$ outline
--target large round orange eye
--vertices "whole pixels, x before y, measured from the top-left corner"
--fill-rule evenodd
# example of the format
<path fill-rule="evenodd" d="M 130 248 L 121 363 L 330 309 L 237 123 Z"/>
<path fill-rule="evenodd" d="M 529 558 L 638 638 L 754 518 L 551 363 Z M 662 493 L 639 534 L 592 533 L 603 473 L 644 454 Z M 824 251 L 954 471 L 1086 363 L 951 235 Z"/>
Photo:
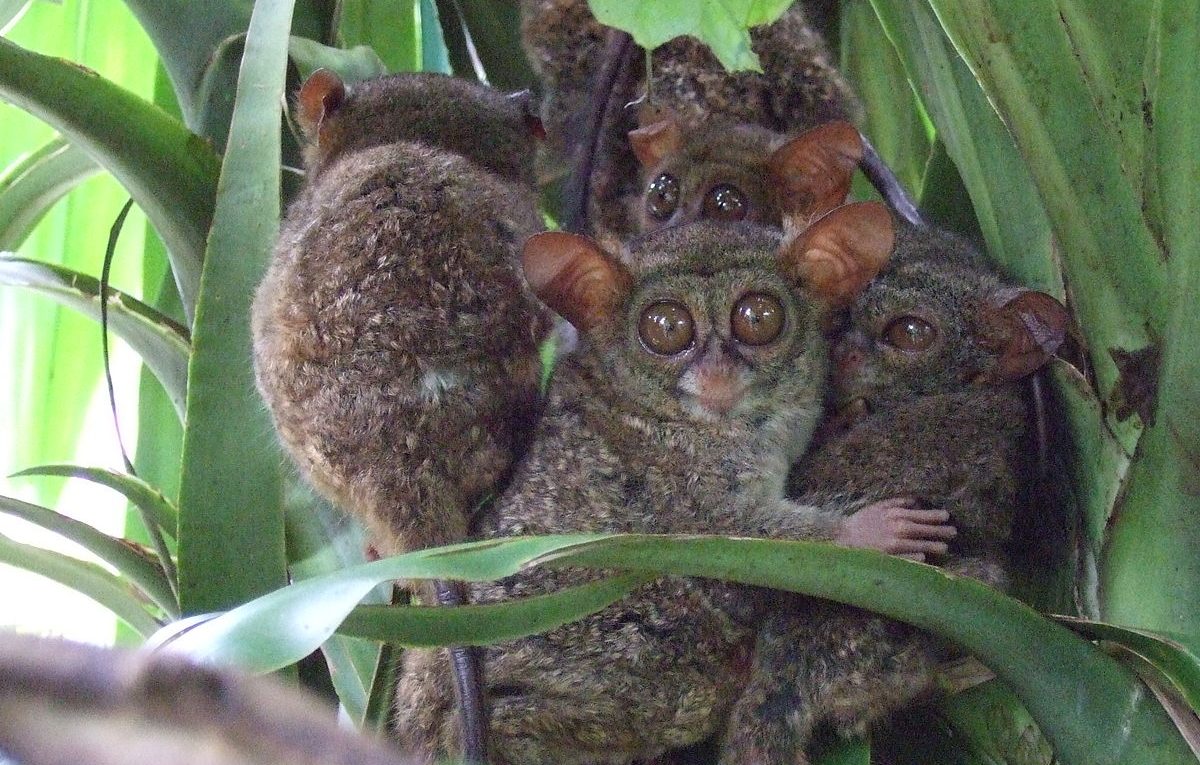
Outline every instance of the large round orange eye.
<path fill-rule="evenodd" d="M 762 345 L 772 342 L 781 334 L 784 324 L 784 307 L 775 296 L 763 293 L 751 293 L 742 297 L 734 306 L 731 318 L 732 333 L 737 340 L 748 345 Z"/>
<path fill-rule="evenodd" d="M 916 316 L 902 316 L 889 323 L 884 331 L 883 338 L 890 345 L 902 351 L 913 353 L 927 350 L 937 338 L 937 331 L 930 323 Z"/>
<path fill-rule="evenodd" d="M 672 301 L 661 301 L 652 304 L 643 310 L 638 326 L 639 336 L 642 342 L 651 352 L 661 355 L 673 355 L 690 347 L 694 337 L 694 321 L 688 309 L 680 303 Z"/>
<path fill-rule="evenodd" d="M 665 221 L 673 215 L 678 205 L 680 192 L 678 179 L 667 173 L 662 173 L 650 182 L 646 194 L 646 208 L 650 216 L 656 220 Z"/>
<path fill-rule="evenodd" d="M 744 193 L 738 188 L 730 184 L 719 184 L 710 189 L 703 202 L 703 212 L 705 218 L 721 221 L 739 221 L 744 219 L 748 211 L 748 202 Z"/>

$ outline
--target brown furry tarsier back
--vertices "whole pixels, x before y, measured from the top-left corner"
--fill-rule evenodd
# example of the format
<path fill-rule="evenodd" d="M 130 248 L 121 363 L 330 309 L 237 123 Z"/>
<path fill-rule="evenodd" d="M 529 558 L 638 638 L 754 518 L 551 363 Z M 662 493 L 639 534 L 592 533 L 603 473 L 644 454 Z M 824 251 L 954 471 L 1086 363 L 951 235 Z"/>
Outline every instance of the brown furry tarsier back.
<path fill-rule="evenodd" d="M 1065 338 L 1067 312 L 1054 298 L 1039 292 L 1005 286 L 964 242 L 943 232 L 900 224 L 893 253 L 882 273 L 850 304 L 848 325 L 833 349 L 833 396 L 845 422 L 791 471 L 788 494 L 804 504 L 823 504 L 834 498 L 866 500 L 907 495 L 949 511 L 958 534 L 946 556 L 932 560 L 949 571 L 1004 588 L 1009 568 L 1005 547 L 1031 468 L 1027 412 L 1019 381 L 1047 362 Z M 808 762 L 805 751 L 815 725 L 828 722 L 841 732 L 862 733 L 870 725 L 933 689 L 933 670 L 944 650 L 934 638 L 902 624 L 846 606 L 809 599 L 793 610 L 773 613 L 758 634 L 750 684 L 732 713 L 722 758 L 722 765 L 791 765 Z"/>
<path fill-rule="evenodd" d="M 586 217 L 592 222 L 589 230 L 606 242 L 623 242 L 638 231 L 638 200 L 641 196 L 637 163 L 625 136 L 637 126 L 637 110 L 624 106 L 648 94 L 650 105 L 672 114 L 689 127 L 710 122 L 756 126 L 779 135 L 794 135 L 822 123 L 853 118 L 857 109 L 850 88 L 832 64 L 825 43 L 808 22 L 802 3 L 793 4 L 777 22 L 751 30 L 752 47 L 761 60 L 762 72 L 727 72 L 704 44 L 690 37 L 676 38 L 653 51 L 650 78 L 647 88 L 644 57 L 628 46 L 614 83 L 597 82 L 616 50 L 607 44 L 616 34 L 596 21 L 584 0 L 521 0 L 523 40 L 528 58 L 544 85 L 543 115 L 550 147 L 569 163 L 580 150 L 592 157 Z M 588 129 L 599 120 L 603 126 L 592 147 L 577 145 L 595 132 Z M 610 93 L 595 91 L 612 85 Z"/>
<path fill-rule="evenodd" d="M 536 294 L 580 331 L 580 348 L 559 362 L 536 434 L 507 488 L 488 509 L 482 533 L 487 536 L 573 532 L 704 533 L 818 539 L 904 552 L 915 551 L 944 531 L 944 513 L 915 509 L 902 499 L 868 503 L 838 499 L 816 508 L 783 499 L 785 471 L 803 450 L 822 410 L 827 361 L 818 321 L 829 305 L 845 301 L 873 276 L 892 244 L 887 211 L 877 203 L 842 207 L 796 238 L 751 223 L 725 226 L 705 222 L 658 231 L 632 243 L 627 265 L 584 237 L 557 232 L 534 236 L 524 248 L 525 273 Z M 486 649 L 493 764 L 628 763 L 704 739 L 717 730 L 745 677 L 746 659 L 759 609 L 748 589 L 666 577 L 597 614 L 555 630 Z M 443 654 L 409 650 L 397 697 L 397 733 L 428 759 L 454 754 L 458 746 Z M 485 603 L 544 593 L 595 579 L 598 572 L 536 568 L 495 583 L 472 585 L 472 601 Z"/>
<path fill-rule="evenodd" d="M 551 328 L 551 317 L 526 289 L 517 262 L 519 244 L 543 227 L 533 186 L 533 141 L 527 100 L 510 98 L 479 85 L 436 74 L 393 75 L 346 87 L 331 71 L 319 70 L 306 81 L 298 97 L 298 116 L 306 141 L 307 184 L 284 219 L 272 262 L 253 307 L 254 358 L 258 382 L 285 447 L 313 487 L 366 525 L 373 548 L 384 555 L 466 540 L 475 506 L 506 477 L 536 418 L 540 374 L 539 345 Z M 462 704 L 467 759 L 483 760 L 485 734 L 478 665 L 471 648 L 450 649 Z M 462 602 L 453 584 L 437 582 L 433 588 L 440 603 Z"/>

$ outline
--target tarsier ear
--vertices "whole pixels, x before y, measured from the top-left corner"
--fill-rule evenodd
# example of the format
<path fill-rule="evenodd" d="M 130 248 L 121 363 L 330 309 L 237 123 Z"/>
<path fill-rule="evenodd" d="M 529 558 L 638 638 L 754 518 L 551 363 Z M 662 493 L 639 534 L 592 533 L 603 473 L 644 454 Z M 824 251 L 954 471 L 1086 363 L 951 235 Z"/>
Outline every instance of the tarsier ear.
<path fill-rule="evenodd" d="M 648 170 L 660 164 L 663 158 L 677 151 L 682 141 L 682 132 L 679 124 L 671 115 L 629 132 L 628 137 L 634 152 L 642 166 Z"/>
<path fill-rule="evenodd" d="M 1041 292 L 1020 288 L 1004 288 L 991 295 L 991 308 L 986 315 L 983 331 L 987 337 L 986 346 L 1000 353 L 995 365 L 975 378 L 977 382 L 1005 382 L 1017 380 L 1034 372 L 1049 361 L 1065 341 L 1070 321 L 1066 308 L 1056 298 Z"/>
<path fill-rule="evenodd" d="M 298 109 L 298 121 L 305 136 L 311 141 L 318 140 L 320 128 L 324 120 L 338 109 L 344 100 L 346 93 L 344 83 L 338 75 L 329 69 L 316 69 L 305 81 L 299 92 L 297 101 Z"/>
<path fill-rule="evenodd" d="M 524 122 L 530 136 L 538 140 L 545 140 L 546 136 L 545 128 L 539 115 L 537 105 L 530 88 L 508 94 L 507 98 L 516 105 L 523 115 Z"/>
<path fill-rule="evenodd" d="M 861 202 L 840 207 L 822 217 L 797 236 L 787 238 L 779 254 L 779 266 L 788 279 L 833 305 L 845 304 L 869 283 L 882 268 L 893 249 L 895 238 L 893 219 L 886 206 L 877 202 Z"/>
<path fill-rule="evenodd" d="M 773 153 L 767 163 L 772 182 L 779 191 L 781 212 L 786 216 L 812 220 L 844 203 L 850 191 L 852 177 L 865 152 L 859 131 L 847 121 L 836 121 L 816 127 L 789 141 Z"/>
<path fill-rule="evenodd" d="M 624 267 L 589 238 L 564 232 L 545 232 L 533 236 L 526 241 L 522 257 L 525 276 L 535 294 L 548 306 L 584 333 L 609 318 L 628 294 L 633 279 Z"/>

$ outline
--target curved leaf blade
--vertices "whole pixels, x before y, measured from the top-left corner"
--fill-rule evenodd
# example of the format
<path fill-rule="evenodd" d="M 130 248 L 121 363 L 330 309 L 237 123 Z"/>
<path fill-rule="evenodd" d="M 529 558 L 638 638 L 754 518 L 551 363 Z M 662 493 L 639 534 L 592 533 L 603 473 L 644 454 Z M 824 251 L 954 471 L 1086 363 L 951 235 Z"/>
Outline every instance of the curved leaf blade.
<path fill-rule="evenodd" d="M 174 538 L 178 532 L 178 511 L 163 494 L 138 477 L 106 468 L 92 468 L 67 464 L 56 464 L 33 467 L 14 473 L 12 477 L 39 476 L 53 476 L 79 478 L 104 486 L 118 492 L 141 510 L 166 534 Z"/>
<path fill-rule="evenodd" d="M 109 328 L 127 342 L 136 351 L 162 384 L 182 418 L 187 387 L 187 368 L 190 345 L 186 329 L 149 306 L 119 291 L 110 288 L 108 299 Z M 29 288 L 55 301 L 98 320 L 100 315 L 100 284 L 96 279 L 60 266 L 16 257 L 0 253 L 0 284 Z"/>
<path fill-rule="evenodd" d="M 378 76 L 387 73 L 387 68 L 378 54 L 367 45 L 359 45 L 349 49 L 336 48 L 324 45 L 312 40 L 292 36 L 289 42 L 289 56 L 296 65 L 302 81 L 318 68 L 326 68 L 336 72 L 344 82 L 354 82 Z"/>
<path fill-rule="evenodd" d="M 121 540 L 109 536 L 87 524 L 40 506 L 24 502 L 10 497 L 0 496 L 0 513 L 16 517 L 56 533 L 65 538 L 80 545 L 115 568 L 148 595 L 152 601 L 170 615 L 177 615 L 178 607 L 168 581 L 161 567 L 151 555 Z"/>
<path fill-rule="evenodd" d="M 261 0 L 254 5 L 245 44 L 227 150 L 222 165 L 193 336 L 180 488 L 179 576 L 181 607 L 186 614 L 226 609 L 277 588 L 287 581 L 280 467 L 282 462 L 269 420 L 253 380 L 249 331 L 251 299 L 273 247 L 280 213 L 280 135 L 289 32 L 293 9 L 291 0 Z"/>
<path fill-rule="evenodd" d="M 161 625 L 145 609 L 143 600 L 122 580 L 97 565 L 37 547 L 16 542 L 0 533 L 0 561 L 49 578 L 85 595 L 112 611 L 119 618 L 144 637 L 153 634 Z"/>
<path fill-rule="evenodd" d="M 647 575 L 621 575 L 569 588 L 552 594 L 530 597 L 499 605 L 470 605 L 452 608 L 412 606 L 357 606 L 337 630 L 342 634 L 412 647 L 432 647 L 448 645 L 486 645 L 552 629 L 579 619 L 623 598 L 639 586 L 655 578 Z"/>
<path fill-rule="evenodd" d="M 148 216 L 168 248 L 187 317 L 192 315 L 198 290 L 206 237 L 213 212 L 220 161 L 209 145 L 164 111 L 80 66 L 29 51 L 0 38 L 0 95 L 55 127 L 117 178 Z"/>
<path fill-rule="evenodd" d="M 0 222 L 0 251 L 15 251 L 51 207 L 78 184 L 99 172 L 100 168 L 86 153 L 61 138 L 57 138 L 8 167 L 0 176 Z"/>

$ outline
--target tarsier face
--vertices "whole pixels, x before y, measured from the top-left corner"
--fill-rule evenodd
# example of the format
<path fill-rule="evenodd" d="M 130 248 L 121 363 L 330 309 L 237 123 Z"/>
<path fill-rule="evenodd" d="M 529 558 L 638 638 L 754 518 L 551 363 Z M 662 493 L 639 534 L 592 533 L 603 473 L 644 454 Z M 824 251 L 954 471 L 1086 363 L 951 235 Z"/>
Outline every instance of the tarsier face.
<path fill-rule="evenodd" d="M 865 411 L 920 396 L 962 390 L 972 385 L 1011 382 L 1031 373 L 1047 361 L 1064 339 L 1067 322 L 1066 310 L 1050 296 L 1030 290 L 1004 287 L 963 242 L 935 231 L 906 228 L 898 234 L 896 251 L 886 269 L 852 302 L 832 351 L 832 380 L 838 408 Z"/>
<path fill-rule="evenodd" d="M 819 331 L 820 317 L 830 306 L 846 302 L 877 273 L 892 246 L 891 218 L 881 204 L 863 203 L 838 209 L 796 237 L 784 237 L 780 231 L 746 223 L 730 226 L 704 222 L 669 228 L 636 240 L 623 262 L 586 238 L 557 232 L 538 235 L 528 241 L 522 258 L 527 279 L 540 298 L 580 330 L 581 351 L 641 409 L 663 418 L 713 421 L 754 420 L 801 396 L 811 400 L 823 385 L 824 363 Z"/>
<path fill-rule="evenodd" d="M 748 221 L 779 227 L 785 215 L 813 219 L 842 203 L 849 190 L 850 178 L 863 152 L 860 137 L 852 126 L 844 122 L 829 123 L 790 141 L 768 130 L 752 126 L 711 123 L 689 128 L 669 116 L 630 133 L 631 145 L 643 166 L 645 183 L 639 218 L 643 232 L 698 220 L 708 220 L 725 223 Z"/>

